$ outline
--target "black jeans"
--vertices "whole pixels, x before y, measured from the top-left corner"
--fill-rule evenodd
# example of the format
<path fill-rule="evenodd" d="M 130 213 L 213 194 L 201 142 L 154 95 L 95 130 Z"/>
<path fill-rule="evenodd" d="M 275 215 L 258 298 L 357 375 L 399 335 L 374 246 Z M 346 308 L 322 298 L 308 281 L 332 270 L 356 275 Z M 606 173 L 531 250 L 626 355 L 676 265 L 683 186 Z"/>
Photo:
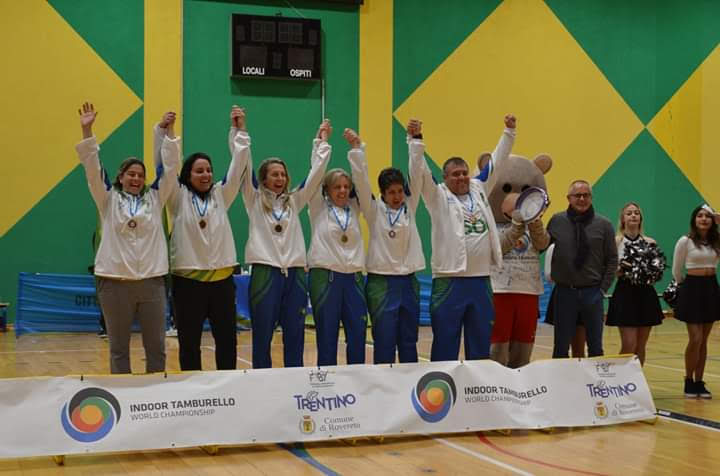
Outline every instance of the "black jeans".
<path fill-rule="evenodd" d="M 172 275 L 172 292 L 175 315 L 175 322 L 178 334 L 180 366 L 182 370 L 201 370 L 201 354 L 200 347 L 204 321 L 208 318 L 215 343 L 215 352 L 216 368 L 220 370 L 237 369 L 237 352 L 235 286 L 232 276 L 220 281 L 204 282 Z"/>

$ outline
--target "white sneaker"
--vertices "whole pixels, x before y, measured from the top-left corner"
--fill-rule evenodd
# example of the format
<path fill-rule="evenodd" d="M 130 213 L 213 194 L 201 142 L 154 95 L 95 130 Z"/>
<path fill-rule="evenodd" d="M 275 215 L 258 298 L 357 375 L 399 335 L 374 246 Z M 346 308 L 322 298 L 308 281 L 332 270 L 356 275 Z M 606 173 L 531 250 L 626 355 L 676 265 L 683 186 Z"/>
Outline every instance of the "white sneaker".
<path fill-rule="evenodd" d="M 177 329 L 173 327 L 166 329 L 166 337 L 177 337 Z"/>

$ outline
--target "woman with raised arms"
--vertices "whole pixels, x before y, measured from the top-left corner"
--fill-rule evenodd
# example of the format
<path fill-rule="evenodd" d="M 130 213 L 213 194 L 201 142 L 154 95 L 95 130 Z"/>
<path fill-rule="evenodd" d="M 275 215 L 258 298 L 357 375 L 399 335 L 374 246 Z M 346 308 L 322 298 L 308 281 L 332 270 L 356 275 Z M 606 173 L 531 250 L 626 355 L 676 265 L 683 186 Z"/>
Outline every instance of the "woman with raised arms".
<path fill-rule="evenodd" d="M 165 320 L 166 298 L 164 277 L 168 272 L 168 256 L 162 217 L 164 205 L 178 186 L 176 172 L 180 154 L 179 139 L 174 136 L 173 126 L 175 119 L 175 113 L 166 113 L 167 125 L 160 149 L 162 166 L 158 167 L 156 180 L 148 187 L 145 182 L 146 174 L 144 163 L 139 158 L 131 157 L 122 162 L 115 181 L 111 183 L 99 160 L 99 146 L 91 130 L 98 114 L 91 103 L 84 103 L 79 111 L 83 140 L 75 147 L 84 168 L 90 192 L 96 204 L 100 218 L 102 234 L 94 265 L 98 297 L 106 322 L 110 348 L 110 369 L 113 374 L 131 373 L 130 356 L 131 323 L 137 318 L 141 329 L 146 358 L 146 373 L 163 372 L 165 368 Z"/>
<path fill-rule="evenodd" d="M 364 292 L 364 278 L 362 274 L 365 265 L 364 244 L 359 224 L 360 204 L 354 193 L 352 181 L 348 173 L 341 169 L 333 169 L 326 173 L 322 189 L 314 194 L 309 203 L 309 210 L 312 229 L 312 236 L 308 259 L 310 271 L 310 295 L 317 336 L 318 366 L 337 365 L 337 351 L 340 321 L 342 322 L 347 343 L 346 360 L 348 364 L 364 363 L 367 322 L 367 310 Z M 346 138 L 353 148 L 360 142 L 346 134 Z"/>
<path fill-rule="evenodd" d="M 397 357 L 401 363 L 418 361 L 417 346 L 420 310 L 418 281 L 414 273 L 425 269 L 424 256 L 415 218 L 422 185 L 421 178 L 412 177 L 408 185 L 401 171 L 395 168 L 387 168 L 381 171 L 378 177 L 380 200 L 376 199 L 371 192 L 364 145 L 355 131 L 346 128 L 344 135 L 352 148 L 348 155 L 360 207 L 367 221 L 369 229 L 369 244 L 366 264 L 367 280 L 365 291 L 372 328 L 374 355 L 374 363 L 394 363 Z M 419 121 L 411 121 L 407 128 L 409 137 L 419 134 Z"/>
<path fill-rule="evenodd" d="M 320 125 L 314 140 L 311 155 L 312 165 L 308 176 L 295 190 L 289 191 L 290 179 L 285 162 L 278 158 L 268 158 L 261 163 L 258 171 L 259 181 L 252 171 L 250 148 L 250 136 L 242 131 L 235 124 L 231 129 L 231 147 L 234 157 L 243 157 L 246 163 L 247 172 L 243 178 L 241 187 L 245 206 L 249 219 L 249 235 L 245 250 L 245 263 L 252 265 L 249 295 L 252 330 L 252 352 L 253 368 L 272 368 L 271 345 L 273 333 L 278 324 L 282 326 L 284 366 L 289 367 L 303 367 L 305 311 L 307 307 L 306 250 L 299 214 L 319 187 L 331 156 L 331 146 L 327 143 L 332 131 L 329 119 Z"/>

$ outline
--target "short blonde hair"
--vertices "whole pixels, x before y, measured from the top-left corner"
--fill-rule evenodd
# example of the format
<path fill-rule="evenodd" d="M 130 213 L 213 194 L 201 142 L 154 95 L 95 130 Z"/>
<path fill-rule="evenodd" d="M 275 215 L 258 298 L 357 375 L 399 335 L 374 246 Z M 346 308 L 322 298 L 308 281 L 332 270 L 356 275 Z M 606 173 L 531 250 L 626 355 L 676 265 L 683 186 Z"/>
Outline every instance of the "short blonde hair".
<path fill-rule="evenodd" d="M 592 187 L 589 182 L 585 180 L 579 179 L 572 181 L 571 183 L 568 190 L 568 195 L 570 195 L 574 187 L 578 184 L 586 185 L 589 189 L 590 194 L 592 195 Z"/>
<path fill-rule="evenodd" d="M 324 178 L 322 190 L 323 190 L 323 194 L 327 196 L 328 191 L 337 180 L 341 177 L 347 178 L 351 189 L 353 188 L 353 182 L 350 175 L 343 169 L 339 168 L 335 168 L 327 172 Z"/>

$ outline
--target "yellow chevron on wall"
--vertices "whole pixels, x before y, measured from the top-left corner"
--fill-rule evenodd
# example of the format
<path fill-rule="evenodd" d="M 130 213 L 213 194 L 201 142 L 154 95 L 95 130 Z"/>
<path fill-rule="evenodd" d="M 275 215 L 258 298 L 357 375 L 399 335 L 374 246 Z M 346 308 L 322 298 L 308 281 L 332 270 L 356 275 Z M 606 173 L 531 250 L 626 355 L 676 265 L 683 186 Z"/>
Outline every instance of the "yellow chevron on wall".
<path fill-rule="evenodd" d="M 3 176 L 13 178 L 3 183 L 5 196 L 14 198 L 0 207 L 0 237 L 4 234 L 79 163 L 73 147 L 81 138 L 77 112 L 78 107 L 84 100 L 93 101 L 100 113 L 94 130 L 100 143 L 142 105 L 141 101 L 119 77 L 46 1 L 28 0 L 20 2 L 4 2 L 0 44 L 16 46 L 4 50 L 4 71 L 22 72 L 22 74 L 0 74 L 0 88 L 3 92 L 1 111 L 4 117 L 3 132 L 0 136 L 0 147 L 6 156 L 13 159 L 3 161 Z"/>
<path fill-rule="evenodd" d="M 452 155 L 463 156 L 472 166 L 480 152 L 493 149 L 502 131 L 504 114 L 510 112 L 519 117 L 518 136 L 513 152 L 530 157 L 542 152 L 551 154 L 555 162 L 547 178 L 550 195 L 553 201 L 548 214 L 566 208 L 567 185 L 579 177 L 594 183 L 621 154 L 643 129 L 643 124 L 548 7 L 540 0 L 506 0 L 441 64 L 395 112 L 395 116 L 403 125 L 411 116 L 423 120 L 428 154 L 439 164 Z M 580 165 L 583 171 L 582 176 L 577 176 Z"/>
<path fill-rule="evenodd" d="M 720 45 L 700 65 L 652 120 L 648 126 L 649 131 L 699 192 L 713 207 L 720 207 L 720 189 L 717 185 L 720 169 L 720 118 L 717 113 L 720 109 Z"/>

